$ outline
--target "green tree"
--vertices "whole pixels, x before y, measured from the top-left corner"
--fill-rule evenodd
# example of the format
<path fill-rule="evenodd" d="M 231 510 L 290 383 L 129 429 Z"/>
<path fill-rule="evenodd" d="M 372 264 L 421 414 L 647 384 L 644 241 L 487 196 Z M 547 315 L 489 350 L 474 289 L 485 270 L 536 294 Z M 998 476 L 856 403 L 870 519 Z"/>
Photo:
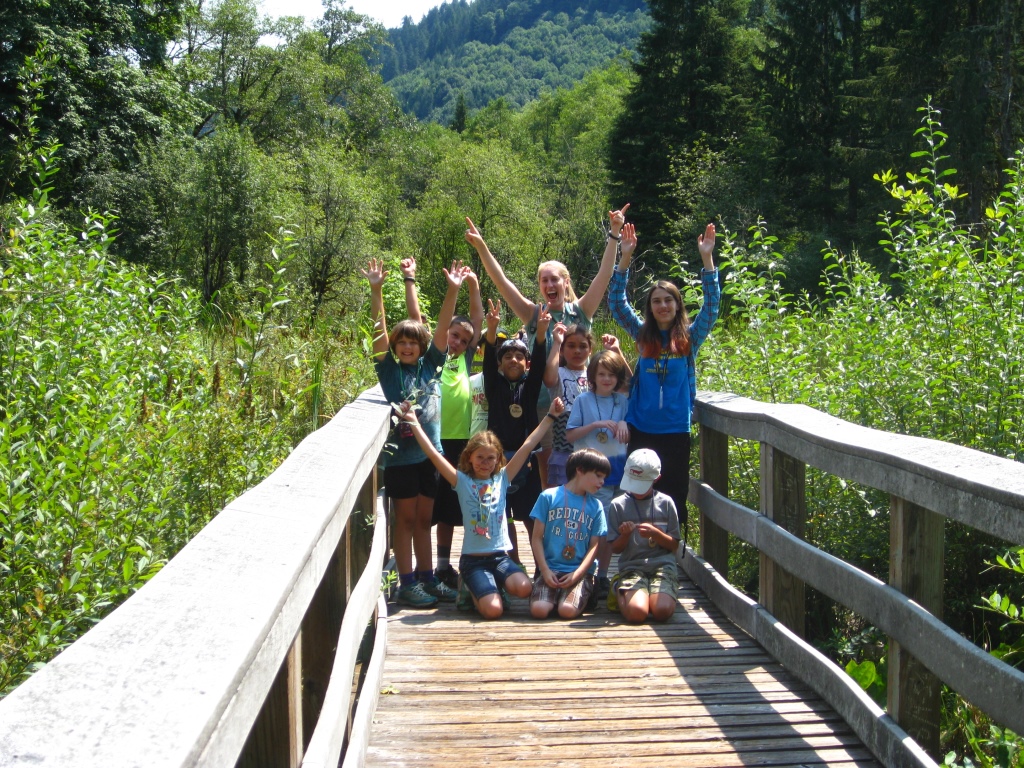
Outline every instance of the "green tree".
<path fill-rule="evenodd" d="M 44 45 L 52 63 L 41 86 L 45 97 L 39 101 L 36 125 L 44 142 L 58 142 L 64 175 L 54 181 L 66 204 L 74 197 L 81 199 L 83 188 L 92 183 L 86 176 L 104 175 L 131 168 L 146 144 L 173 131 L 175 126 L 190 119 L 195 105 L 177 86 L 167 69 L 165 51 L 178 32 L 184 0 L 169 0 L 153 5 L 120 0 L 101 3 L 82 3 L 69 0 L 11 0 L 0 5 L 0 168 L 17 167 L 11 156 L 19 153 L 18 142 L 24 138 L 24 109 L 25 61 Z"/>
<path fill-rule="evenodd" d="M 637 76 L 611 138 L 609 160 L 614 198 L 633 202 L 630 214 L 649 247 L 665 246 L 670 237 L 666 225 L 675 212 L 668 209 L 663 194 L 672 177 L 670 158 L 700 139 L 716 147 L 745 124 L 747 109 L 739 84 L 744 61 L 737 59 L 746 4 L 735 0 L 716 2 L 709 0 L 653 0 L 648 4 L 654 27 L 642 36 L 639 46 L 640 60 L 634 65 Z"/>

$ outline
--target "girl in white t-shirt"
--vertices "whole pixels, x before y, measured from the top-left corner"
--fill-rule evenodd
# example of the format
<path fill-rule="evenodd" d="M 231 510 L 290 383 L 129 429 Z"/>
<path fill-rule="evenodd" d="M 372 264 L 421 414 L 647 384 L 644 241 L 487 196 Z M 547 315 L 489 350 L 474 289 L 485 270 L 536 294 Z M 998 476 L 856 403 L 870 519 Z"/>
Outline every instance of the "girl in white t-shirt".
<path fill-rule="evenodd" d="M 593 340 L 590 331 L 582 325 L 565 326 L 558 322 L 552 334 L 552 340 L 544 375 L 544 381 L 551 398 L 561 397 L 567 410 L 556 422 L 552 430 L 553 451 L 548 459 L 547 470 L 547 488 L 558 487 L 566 484 L 566 462 L 574 450 L 572 442 L 566 438 L 566 426 L 573 404 L 578 396 L 587 390 L 587 365 L 592 350 Z"/>

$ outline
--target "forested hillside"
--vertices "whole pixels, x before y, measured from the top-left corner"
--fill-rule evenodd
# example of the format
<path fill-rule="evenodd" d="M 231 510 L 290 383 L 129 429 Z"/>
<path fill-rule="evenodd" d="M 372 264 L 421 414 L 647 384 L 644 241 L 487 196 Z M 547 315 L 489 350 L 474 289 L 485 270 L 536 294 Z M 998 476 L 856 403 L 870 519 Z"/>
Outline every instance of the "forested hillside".
<path fill-rule="evenodd" d="M 449 123 L 454 117 L 460 97 L 467 109 L 481 108 L 496 98 L 505 98 L 512 106 L 521 107 L 546 90 L 571 86 L 587 73 L 623 53 L 634 51 L 640 34 L 650 27 L 644 0 L 589 0 L 582 2 L 531 0 L 457 0 L 432 9 L 417 25 L 407 18 L 402 28 L 389 30 L 387 43 L 376 51 L 383 78 L 395 93 L 404 109 L 421 119 Z"/>

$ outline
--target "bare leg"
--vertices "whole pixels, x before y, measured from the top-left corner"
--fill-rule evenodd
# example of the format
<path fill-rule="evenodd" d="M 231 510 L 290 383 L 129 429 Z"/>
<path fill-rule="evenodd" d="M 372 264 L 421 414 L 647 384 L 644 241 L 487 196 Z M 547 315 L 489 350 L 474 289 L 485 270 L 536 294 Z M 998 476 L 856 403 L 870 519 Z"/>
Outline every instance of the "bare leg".
<path fill-rule="evenodd" d="M 500 617 L 503 613 L 503 608 L 500 593 L 491 593 L 479 599 L 473 597 L 474 604 L 482 617 L 486 619 L 495 619 Z"/>
<path fill-rule="evenodd" d="M 635 589 L 623 595 L 619 594 L 619 603 L 620 611 L 627 622 L 634 623 L 643 623 L 647 618 L 650 611 L 650 600 L 649 595 L 644 589 Z"/>
<path fill-rule="evenodd" d="M 677 605 L 677 599 L 669 594 L 663 593 L 657 593 L 650 599 L 651 607 L 651 614 L 654 619 L 658 621 L 664 621 L 670 618 L 673 614 Z"/>
<path fill-rule="evenodd" d="M 532 591 L 532 583 L 528 576 L 524 573 L 515 573 L 508 577 L 505 582 L 505 590 L 517 598 L 525 598 L 529 597 Z"/>

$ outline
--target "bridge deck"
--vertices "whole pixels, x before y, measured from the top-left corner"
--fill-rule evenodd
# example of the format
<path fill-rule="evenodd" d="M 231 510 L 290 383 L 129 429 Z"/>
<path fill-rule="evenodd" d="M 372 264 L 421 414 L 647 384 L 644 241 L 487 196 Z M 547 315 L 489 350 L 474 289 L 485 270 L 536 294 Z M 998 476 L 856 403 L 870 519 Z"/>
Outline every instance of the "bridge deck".
<path fill-rule="evenodd" d="M 391 606 L 388 649 L 382 692 L 372 728 L 366 766 L 439 765 L 454 768 L 510 763 L 539 766 L 813 766 L 877 766 L 871 755 L 832 710 L 719 613 L 689 581 L 683 581 L 678 609 L 670 623 L 629 626 L 603 606 L 575 621 L 531 620 L 526 601 L 513 599 L 511 612 L 493 623 L 447 606 L 423 611 Z"/>

